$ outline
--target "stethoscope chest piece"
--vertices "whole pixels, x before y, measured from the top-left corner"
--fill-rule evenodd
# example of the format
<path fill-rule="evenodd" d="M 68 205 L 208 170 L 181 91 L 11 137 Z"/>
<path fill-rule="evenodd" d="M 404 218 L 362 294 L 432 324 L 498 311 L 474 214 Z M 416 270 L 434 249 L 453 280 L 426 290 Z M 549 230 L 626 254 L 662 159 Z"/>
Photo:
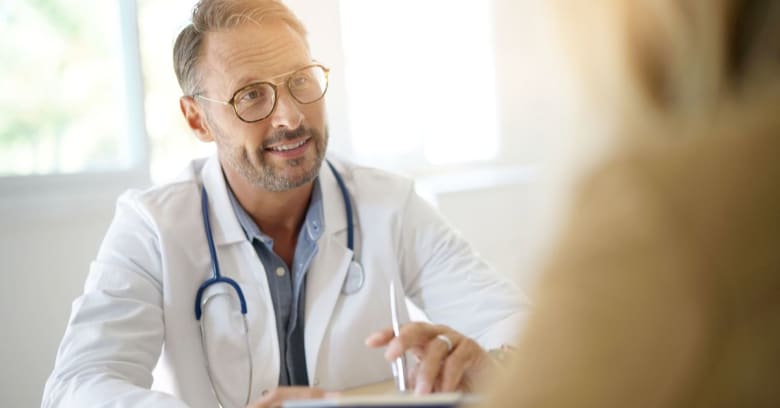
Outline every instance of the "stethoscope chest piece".
<path fill-rule="evenodd" d="M 342 288 L 342 293 L 346 295 L 350 295 L 358 292 L 362 287 L 364 283 L 365 279 L 365 275 L 364 271 L 362 267 L 356 260 L 352 260 L 348 268 L 344 282 Z"/>

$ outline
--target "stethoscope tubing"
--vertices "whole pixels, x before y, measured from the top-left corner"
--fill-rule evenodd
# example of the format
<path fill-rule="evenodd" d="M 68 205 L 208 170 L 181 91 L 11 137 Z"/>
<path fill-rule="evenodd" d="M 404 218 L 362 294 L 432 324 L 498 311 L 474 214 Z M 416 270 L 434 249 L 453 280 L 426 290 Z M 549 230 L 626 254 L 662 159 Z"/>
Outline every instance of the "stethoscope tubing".
<path fill-rule="evenodd" d="M 204 291 L 210 286 L 219 283 L 225 283 L 233 287 L 239 299 L 240 303 L 241 312 L 244 317 L 247 313 L 247 307 L 244 295 L 237 282 L 230 278 L 221 275 L 210 223 L 207 192 L 204 185 L 201 189 L 202 195 L 202 216 L 205 228 L 211 261 L 212 277 L 203 282 L 198 289 L 195 299 L 195 312 L 196 320 L 200 321 L 202 314 L 202 307 L 201 302 Z"/>
<path fill-rule="evenodd" d="M 245 337 L 246 347 L 249 359 L 249 388 L 245 404 L 248 404 L 251 397 L 251 387 L 253 375 L 252 355 L 248 334 L 247 305 L 243 292 L 237 282 L 230 278 L 222 276 L 220 270 L 210 222 L 207 188 L 202 184 L 201 189 L 201 201 L 202 219 L 207 240 L 211 264 L 212 275 L 200 285 L 195 296 L 195 317 L 199 324 L 202 343 L 206 360 L 207 373 L 212 384 L 212 389 L 220 406 L 224 406 L 215 387 L 208 356 L 207 341 L 203 325 L 204 317 L 202 313 L 204 292 L 210 286 L 221 283 L 227 284 L 233 288 L 239 299 Z M 344 201 L 347 225 L 347 245 L 353 256 L 351 264 L 359 274 L 359 286 L 363 285 L 363 272 L 362 267 L 354 258 L 354 227 L 352 205 L 344 180 L 331 162 L 325 160 L 337 182 Z"/>
<path fill-rule="evenodd" d="M 210 222 L 208 199 L 208 195 L 204 184 L 201 188 L 201 203 L 202 217 L 208 245 L 211 262 L 212 276 L 201 284 L 197 291 L 195 299 L 195 314 L 196 320 L 200 321 L 202 314 L 202 306 L 201 302 L 204 291 L 211 285 L 219 283 L 225 283 L 233 287 L 238 296 L 242 315 L 247 315 L 247 307 L 244 295 L 237 282 L 230 278 L 221 275 Z M 330 161 L 326 160 L 327 164 L 331 170 L 336 180 L 342 195 L 344 201 L 347 225 L 347 247 L 353 254 L 353 262 L 357 262 L 354 259 L 354 228 L 352 204 L 343 178 Z"/>
<path fill-rule="evenodd" d="M 351 200 L 349 196 L 348 191 L 342 177 L 329 160 L 326 160 L 327 165 L 329 166 L 338 184 L 343 197 L 347 221 L 347 247 L 354 255 L 354 231 L 352 207 Z"/>

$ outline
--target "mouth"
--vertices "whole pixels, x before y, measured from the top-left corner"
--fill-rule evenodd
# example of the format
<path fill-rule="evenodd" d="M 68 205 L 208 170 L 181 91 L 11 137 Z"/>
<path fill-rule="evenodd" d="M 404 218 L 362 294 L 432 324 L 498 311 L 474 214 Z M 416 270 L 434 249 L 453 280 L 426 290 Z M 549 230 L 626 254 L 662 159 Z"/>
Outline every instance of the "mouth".
<path fill-rule="evenodd" d="M 306 137 L 290 141 L 286 141 L 283 143 L 279 143 L 265 148 L 264 151 L 265 151 L 278 156 L 282 156 L 286 158 L 297 156 L 299 154 L 303 153 L 312 137 L 307 135 Z"/>

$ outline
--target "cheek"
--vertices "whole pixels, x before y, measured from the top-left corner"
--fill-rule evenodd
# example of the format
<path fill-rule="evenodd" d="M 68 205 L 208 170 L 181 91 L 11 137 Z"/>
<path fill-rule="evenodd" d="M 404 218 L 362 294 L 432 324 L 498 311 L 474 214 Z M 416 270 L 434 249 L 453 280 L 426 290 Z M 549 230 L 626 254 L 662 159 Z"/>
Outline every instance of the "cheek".
<path fill-rule="evenodd" d="M 235 148 L 243 148 L 249 151 L 254 151 L 262 145 L 265 136 L 269 131 L 268 127 L 260 123 L 252 124 L 241 122 L 239 123 L 231 123 L 231 126 L 224 128 L 224 132 L 222 135 L 223 143 Z"/>
<path fill-rule="evenodd" d="M 305 119 L 309 127 L 313 127 L 319 129 L 325 126 L 324 125 L 326 115 L 326 111 L 324 101 L 320 100 L 319 102 L 305 106 L 303 110 L 304 116 L 305 114 Z"/>
<path fill-rule="evenodd" d="M 261 123 L 256 123 L 254 124 L 245 124 L 241 129 L 239 134 L 240 136 L 240 141 L 249 151 L 254 151 L 261 147 L 266 137 L 271 131 L 270 127 Z"/>

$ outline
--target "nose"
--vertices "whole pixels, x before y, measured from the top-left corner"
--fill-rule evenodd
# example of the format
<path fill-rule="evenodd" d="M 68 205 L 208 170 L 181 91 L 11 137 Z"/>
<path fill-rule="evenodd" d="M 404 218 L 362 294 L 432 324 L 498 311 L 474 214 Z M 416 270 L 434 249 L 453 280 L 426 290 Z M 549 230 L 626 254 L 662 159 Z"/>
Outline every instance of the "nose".
<path fill-rule="evenodd" d="M 298 129 L 303 120 L 303 114 L 298 104 L 288 92 L 280 90 L 277 96 L 278 99 L 275 108 L 270 117 L 271 125 L 275 128 L 279 128 Z"/>

